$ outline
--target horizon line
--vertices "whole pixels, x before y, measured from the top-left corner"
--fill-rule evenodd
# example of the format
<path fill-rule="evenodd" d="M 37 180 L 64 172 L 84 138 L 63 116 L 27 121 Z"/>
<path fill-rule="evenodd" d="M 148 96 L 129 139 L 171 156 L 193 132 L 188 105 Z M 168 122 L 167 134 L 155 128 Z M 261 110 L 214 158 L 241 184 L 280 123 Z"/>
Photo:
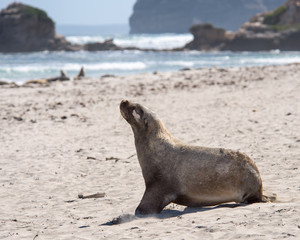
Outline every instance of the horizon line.
<path fill-rule="evenodd" d="M 84 26 L 82 27 L 87 26 L 96 26 L 94 27 L 101 26 L 117 26 L 115 25 L 124 26 L 129 26 L 129 23 L 117 23 L 101 24 L 66 24 L 56 23 L 56 26 L 60 25 L 58 26 Z"/>

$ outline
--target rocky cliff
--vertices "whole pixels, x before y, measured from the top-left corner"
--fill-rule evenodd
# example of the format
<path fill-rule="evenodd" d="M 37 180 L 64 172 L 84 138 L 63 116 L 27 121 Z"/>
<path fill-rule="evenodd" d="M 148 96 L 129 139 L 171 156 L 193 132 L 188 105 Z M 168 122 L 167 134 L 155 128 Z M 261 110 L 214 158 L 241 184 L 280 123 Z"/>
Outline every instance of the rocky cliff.
<path fill-rule="evenodd" d="M 52 19 L 48 17 L 47 13 L 42 10 L 20 3 L 13 3 L 0 12 L 0 52 L 8 53 L 42 51 L 46 50 L 51 51 L 75 51 L 82 50 L 93 51 L 116 50 L 121 50 L 124 49 L 115 45 L 111 39 L 104 42 L 93 43 L 84 45 L 73 45 L 62 36 L 57 35 L 55 29 L 55 24 Z"/>
<path fill-rule="evenodd" d="M 5 9 L 0 12 L 0 52 L 24 52 L 48 50 L 73 50 L 71 45 L 63 36 L 58 36 L 55 32 L 55 25 L 51 18 L 49 18 L 45 12 L 39 9 L 35 8 L 19 3 L 12 3 Z"/>
<path fill-rule="evenodd" d="M 227 30 L 235 31 L 252 16 L 260 12 L 266 12 L 280 6 L 285 0 L 201 0 L 137 0 L 134 6 L 134 10 L 130 20 L 130 33 L 164 33 L 168 32 L 173 33 L 185 33 L 193 25 L 201 23 L 210 23 L 217 27 L 223 28 Z"/>
<path fill-rule="evenodd" d="M 223 29 L 219 29 L 211 26 L 209 28 L 204 25 L 197 25 L 192 27 L 190 31 L 194 36 L 193 41 L 187 44 L 183 49 L 196 50 L 220 50 L 243 51 L 263 51 L 275 49 L 286 50 L 300 50 L 300 0 L 288 0 L 285 4 L 270 12 L 257 14 L 244 24 L 242 26 L 236 33 L 232 33 L 228 32 Z"/>

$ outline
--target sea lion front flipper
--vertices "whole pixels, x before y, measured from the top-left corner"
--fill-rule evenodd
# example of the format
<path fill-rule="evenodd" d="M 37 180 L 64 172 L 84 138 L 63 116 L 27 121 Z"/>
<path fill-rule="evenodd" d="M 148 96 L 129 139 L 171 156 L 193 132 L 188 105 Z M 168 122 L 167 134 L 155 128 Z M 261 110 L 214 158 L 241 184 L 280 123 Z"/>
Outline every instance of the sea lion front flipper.
<path fill-rule="evenodd" d="M 145 192 L 141 201 L 138 207 L 136 208 L 135 215 L 139 215 L 154 214 L 160 213 L 166 205 L 167 205 L 175 199 L 175 195 L 174 197 L 170 194 L 166 194 L 166 191 L 161 188 L 162 187 L 157 186 L 153 186 L 150 188 L 146 188 Z"/>

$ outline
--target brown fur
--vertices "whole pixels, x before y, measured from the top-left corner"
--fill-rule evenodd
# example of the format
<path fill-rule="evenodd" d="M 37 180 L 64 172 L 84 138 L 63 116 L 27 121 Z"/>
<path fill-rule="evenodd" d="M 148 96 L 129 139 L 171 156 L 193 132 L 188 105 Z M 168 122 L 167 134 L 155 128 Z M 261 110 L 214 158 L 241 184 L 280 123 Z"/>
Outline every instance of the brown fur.
<path fill-rule="evenodd" d="M 218 148 L 211 148 L 196 146 L 190 146 L 183 143 L 172 136 L 153 112 L 139 104 L 129 102 L 125 100 L 121 102 L 120 107 L 121 114 L 127 122 L 131 125 L 134 135 L 137 154 L 145 182 L 146 188 L 144 195 L 139 205 L 136 210 L 136 214 L 151 214 L 161 212 L 163 208 L 171 202 L 193 207 L 198 206 L 203 206 L 214 205 L 227 202 L 248 203 L 259 202 L 263 201 L 262 190 L 262 181 L 258 170 L 254 162 L 245 154 L 235 151 Z"/>

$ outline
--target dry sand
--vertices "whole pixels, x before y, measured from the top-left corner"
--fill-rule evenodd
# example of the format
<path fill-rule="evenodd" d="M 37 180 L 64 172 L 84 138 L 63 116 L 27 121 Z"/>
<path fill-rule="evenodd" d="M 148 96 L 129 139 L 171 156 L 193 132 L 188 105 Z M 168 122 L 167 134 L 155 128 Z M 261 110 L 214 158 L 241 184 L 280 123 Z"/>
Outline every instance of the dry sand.
<path fill-rule="evenodd" d="M 170 73 L 144 74 L 122 77 L 112 77 L 55 83 L 45 87 L 38 86 L 13 88 L 5 87 L 0 88 L 0 239 L 174 239 L 300 239 L 300 64 L 292 64 L 284 66 L 222 69 L 214 68 L 182 71 Z M 159 215 L 146 218 L 136 219 L 133 214 L 143 194 L 144 184 L 135 151 L 132 130 L 119 113 L 119 103 L 123 98 L 141 103 L 149 107 L 157 113 L 171 132 L 178 138 L 190 144 L 239 150 L 252 157 L 260 170 L 265 189 L 278 195 L 278 203 L 260 203 L 233 208 L 229 205 L 201 208 L 192 208 L 171 204 Z M 78 194 L 87 195 L 104 192 L 106 197 L 79 199 Z M 111 221 L 121 215 L 121 224 L 109 225 Z"/>

